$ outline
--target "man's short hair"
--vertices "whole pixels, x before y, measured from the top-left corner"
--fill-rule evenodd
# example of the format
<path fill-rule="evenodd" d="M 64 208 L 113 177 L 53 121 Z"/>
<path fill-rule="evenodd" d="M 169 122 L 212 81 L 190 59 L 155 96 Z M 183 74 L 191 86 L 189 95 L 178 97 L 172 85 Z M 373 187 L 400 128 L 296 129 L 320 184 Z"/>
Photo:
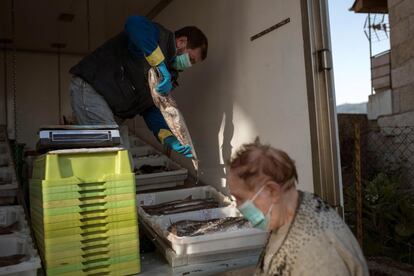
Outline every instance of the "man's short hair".
<path fill-rule="evenodd" d="M 207 56 L 208 45 L 208 41 L 205 35 L 200 29 L 194 26 L 187 26 L 175 31 L 175 37 L 178 38 L 183 37 L 187 37 L 187 48 L 193 49 L 198 48 L 202 49 L 201 50 L 201 57 L 203 61 Z"/>
<path fill-rule="evenodd" d="M 250 188 L 254 188 L 255 183 L 254 178 L 263 175 L 268 177 L 273 181 L 281 185 L 285 189 L 287 190 L 293 187 L 298 179 L 295 163 L 286 152 L 272 147 L 268 145 L 261 144 L 257 137 L 255 142 L 243 145 L 236 153 L 234 157 L 228 162 L 230 169 L 234 169 L 236 173 Z"/>

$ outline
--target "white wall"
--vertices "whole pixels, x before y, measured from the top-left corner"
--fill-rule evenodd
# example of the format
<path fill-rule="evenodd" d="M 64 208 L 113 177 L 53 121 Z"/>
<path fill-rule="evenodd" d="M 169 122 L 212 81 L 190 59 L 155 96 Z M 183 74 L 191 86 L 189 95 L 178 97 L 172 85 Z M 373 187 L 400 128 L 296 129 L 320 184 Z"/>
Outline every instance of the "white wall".
<path fill-rule="evenodd" d="M 207 60 L 184 73 L 180 78 L 180 87 L 176 90 L 175 95 L 190 128 L 201 162 L 201 167 L 204 174 L 201 179 L 208 184 L 225 187 L 224 162 L 241 144 L 252 141 L 257 135 L 265 142 L 288 152 L 296 161 L 299 172 L 300 189 L 313 191 L 310 135 L 302 35 L 300 1 L 282 0 L 215 0 L 205 1 L 175 0 L 155 19 L 172 30 L 188 25 L 198 26 L 207 34 L 209 41 L 209 52 Z M 290 23 L 252 42 L 250 40 L 251 36 L 287 18 L 291 19 Z M 142 135 L 149 137 L 145 129 Z M 187 167 L 191 166 L 190 162 L 186 162 Z M 142 126 L 142 122 L 138 122 L 137 126 Z"/>
<path fill-rule="evenodd" d="M 26 144 L 28 149 L 34 149 L 37 141 L 37 131 L 41 125 L 52 124 L 59 124 L 58 108 L 59 104 L 58 97 L 58 63 L 56 54 L 46 54 L 23 52 L 17 52 L 16 57 L 16 85 L 17 127 L 18 142 Z M 72 114 L 68 87 L 71 77 L 68 72 L 69 68 L 78 62 L 81 57 L 69 55 L 61 55 L 61 85 L 62 115 L 69 116 Z M 12 135 L 13 126 L 12 99 L 13 92 L 12 77 L 12 62 L 11 53 L 9 53 L 8 62 L 8 73 L 9 131 Z M 0 84 L 3 90 L 4 84 L 3 77 Z M 2 95 L 1 102 L 3 102 L 3 95 Z"/>

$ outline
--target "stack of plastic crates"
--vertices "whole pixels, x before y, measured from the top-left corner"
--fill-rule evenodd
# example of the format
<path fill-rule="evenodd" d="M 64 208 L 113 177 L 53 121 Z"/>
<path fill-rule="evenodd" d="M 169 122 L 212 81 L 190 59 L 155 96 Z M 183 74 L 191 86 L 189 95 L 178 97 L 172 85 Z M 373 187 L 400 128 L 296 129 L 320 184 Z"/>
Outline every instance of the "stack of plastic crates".
<path fill-rule="evenodd" d="M 135 176 L 131 169 L 127 151 L 118 149 L 70 150 L 53 151 L 41 156 L 35 160 L 32 179 L 30 183 L 31 218 L 35 235 L 47 275 L 127 275 L 139 273 L 140 269 L 138 228 L 135 193 Z"/>

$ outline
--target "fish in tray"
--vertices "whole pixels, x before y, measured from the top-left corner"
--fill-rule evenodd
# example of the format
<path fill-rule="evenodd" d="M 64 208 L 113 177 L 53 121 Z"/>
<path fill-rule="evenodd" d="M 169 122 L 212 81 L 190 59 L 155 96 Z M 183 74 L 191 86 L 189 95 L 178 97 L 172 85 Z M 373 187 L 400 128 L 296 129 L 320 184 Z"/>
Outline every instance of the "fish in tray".
<path fill-rule="evenodd" d="M 151 95 L 153 99 L 154 104 L 161 112 L 167 124 L 171 131 L 176 137 L 182 145 L 187 145 L 191 146 L 192 150 L 193 157 L 192 161 L 197 175 L 197 182 L 199 175 L 199 163 L 192 140 L 188 129 L 185 122 L 184 118 L 178 108 L 177 104 L 171 94 L 164 96 L 156 91 L 156 87 L 160 80 L 160 78 L 157 69 L 151 68 L 148 73 L 148 79 Z"/>
<path fill-rule="evenodd" d="M 192 199 L 192 195 L 186 198 L 181 200 L 176 200 L 155 205 L 143 206 L 142 207 L 147 214 L 152 215 L 166 215 L 187 212 L 215 208 L 219 207 L 219 203 L 214 199 L 210 198 L 206 199 Z"/>
<path fill-rule="evenodd" d="M 171 171 L 165 166 L 156 166 L 148 165 L 144 165 L 137 169 L 134 170 L 135 174 L 141 175 L 144 174 L 160 173 L 162 172 Z"/>
<path fill-rule="evenodd" d="M 242 217 L 227 217 L 223 218 L 219 218 L 207 220 L 184 220 L 178 221 L 170 225 L 167 230 L 171 233 L 179 237 L 191 237 L 198 236 L 211 233 L 220 232 L 239 229 L 244 228 L 250 225 L 246 219 Z"/>
<path fill-rule="evenodd" d="M 20 228 L 19 222 L 16 222 L 10 225 L 5 227 L 1 226 L 0 227 L 0 235 L 10 234 L 14 232 L 19 230 Z"/>
<path fill-rule="evenodd" d="M 13 255 L 0 257 L 0 267 L 2 267 L 14 265 L 18 264 L 22 262 L 26 259 L 28 259 L 29 258 L 22 254 L 17 254 Z"/>

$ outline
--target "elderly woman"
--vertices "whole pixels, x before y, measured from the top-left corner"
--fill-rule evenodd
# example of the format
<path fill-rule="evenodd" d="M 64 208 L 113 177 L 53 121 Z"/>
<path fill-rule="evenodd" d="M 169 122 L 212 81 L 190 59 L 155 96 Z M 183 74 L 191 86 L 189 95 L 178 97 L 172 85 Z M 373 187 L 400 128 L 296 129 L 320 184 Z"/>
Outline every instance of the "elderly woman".
<path fill-rule="evenodd" d="M 244 145 L 230 162 L 229 181 L 230 192 L 236 199 L 239 210 L 253 226 L 269 232 L 268 240 L 259 260 L 255 275 L 316 275 L 320 276 L 343 275 L 369 275 L 365 259 L 357 242 L 350 230 L 339 216 L 329 205 L 313 194 L 295 189 L 295 184 L 298 178 L 294 161 L 283 151 L 261 144 L 257 139 L 255 143 Z"/>

